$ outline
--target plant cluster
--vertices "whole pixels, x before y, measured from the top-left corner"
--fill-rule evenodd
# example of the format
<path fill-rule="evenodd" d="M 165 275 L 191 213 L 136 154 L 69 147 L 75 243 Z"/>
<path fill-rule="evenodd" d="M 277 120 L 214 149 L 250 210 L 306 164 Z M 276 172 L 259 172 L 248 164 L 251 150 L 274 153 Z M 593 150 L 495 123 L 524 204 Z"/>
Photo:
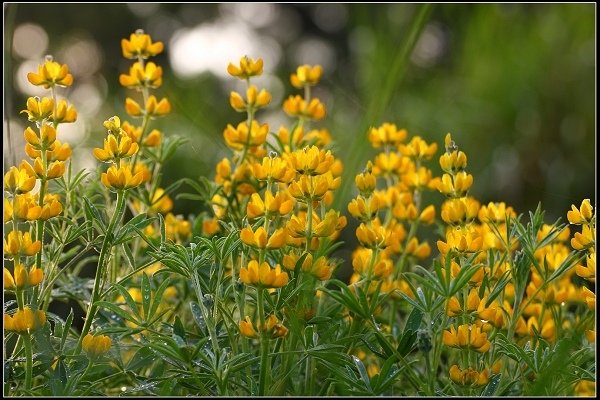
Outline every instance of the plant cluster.
<path fill-rule="evenodd" d="M 187 178 L 162 187 L 162 168 L 184 140 L 152 128 L 152 121 L 171 113 L 170 100 L 158 97 L 164 70 L 150 59 L 163 51 L 164 46 L 139 29 L 121 42 L 123 56 L 134 61 L 118 82 L 137 95 L 124 100 L 129 122 L 115 115 L 103 122 L 106 134 L 92 154 L 100 162 L 97 171 L 72 171 L 70 146 L 58 140 L 61 125 L 77 120 L 77 109 L 58 93 L 75 82 L 67 66 L 48 57 L 28 78 L 30 83 L 48 89 L 48 97 L 30 97 L 23 112 L 32 124 L 24 130 L 26 159 L 4 173 L 4 334 L 5 395 L 71 396 L 104 395 L 203 395 L 207 396 L 272 395 L 439 395 L 595 395 L 595 323 L 596 215 L 589 198 L 566 213 L 568 223 L 545 224 L 542 208 L 522 215 L 503 202 L 482 203 L 469 194 L 475 178 L 467 170 L 467 156 L 447 133 L 442 154 L 437 158 L 438 146 L 387 122 L 368 130 L 366 139 L 380 152 L 355 176 L 356 195 L 347 206 L 348 214 L 357 221 L 356 235 L 359 245 L 351 254 L 352 275 L 347 283 L 335 278 L 342 261 L 335 252 L 344 244 L 337 240 L 348 222 L 342 211 L 332 208 L 335 193 L 342 183 L 343 163 L 335 156 L 334 137 L 317 124 L 327 116 L 326 105 L 312 93 L 324 74 L 320 65 L 301 65 L 290 75 L 290 84 L 300 93 L 290 95 L 281 106 L 291 121 L 275 131 L 260 119 L 260 111 L 271 104 L 271 93 L 253 83 L 263 72 L 263 61 L 245 56 L 226 69 L 244 88 L 230 93 L 229 103 L 243 118 L 224 127 L 223 138 L 231 153 L 217 163 L 214 178 Z M 194 192 L 177 195 L 198 201 L 198 214 L 187 217 L 173 214 L 174 191 L 186 184 Z M 85 313 L 81 322 L 73 310 L 65 316 L 50 311 L 53 304 L 70 301 Z M 440 240 L 430 244 L 422 228 L 435 225 Z M 437 195 L 445 198 L 439 210 L 425 199 Z M 438 177 L 433 169 L 436 158 L 442 171 Z"/>

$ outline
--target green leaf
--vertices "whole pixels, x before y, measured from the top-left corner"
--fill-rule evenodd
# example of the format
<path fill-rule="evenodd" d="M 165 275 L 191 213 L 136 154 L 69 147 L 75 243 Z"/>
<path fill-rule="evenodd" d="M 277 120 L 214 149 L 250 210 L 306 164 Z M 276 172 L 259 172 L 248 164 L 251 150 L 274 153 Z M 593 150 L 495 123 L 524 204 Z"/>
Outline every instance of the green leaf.
<path fill-rule="evenodd" d="M 415 332 L 419 329 L 424 315 L 422 311 L 416 308 L 411 312 L 411 313 L 408 318 L 404 329 L 406 333 L 406 331 L 410 330 Z"/>
<path fill-rule="evenodd" d="M 161 240 L 161 245 L 166 242 L 166 228 L 164 218 L 160 213 L 158 214 L 159 220 L 159 228 Z"/>
<path fill-rule="evenodd" d="M 178 315 L 177 317 L 176 315 L 175 320 L 173 326 L 173 334 L 179 337 L 185 342 L 186 338 L 185 328 L 184 327 Z"/>
<path fill-rule="evenodd" d="M 138 310 L 138 308 L 137 304 L 127 289 L 121 285 L 116 283 L 112 286 L 118 290 L 121 295 L 124 299 L 129 308 L 134 314 L 136 317 L 138 322 L 142 322 L 142 317 Z M 122 309 L 118 307 L 120 310 Z"/>
<path fill-rule="evenodd" d="M 132 315 L 128 313 L 113 303 L 112 303 L 105 301 L 99 301 L 94 304 L 100 308 L 104 308 L 116 314 L 125 320 L 133 321 L 134 322 L 138 323 L 141 321 L 136 321 L 136 320 L 132 318 Z"/>
<path fill-rule="evenodd" d="M 203 316 L 199 306 L 197 303 L 192 301 L 191 303 L 190 301 L 190 309 L 192 313 L 192 315 L 197 325 L 200 329 L 203 332 L 206 328 L 206 323 Z"/>
<path fill-rule="evenodd" d="M 158 309 L 159 306 L 162 301 L 163 295 L 170 283 L 170 279 L 168 276 L 160 285 L 158 289 L 155 291 L 151 306 L 150 307 L 147 319 L 148 319 L 152 318 Z"/>
<path fill-rule="evenodd" d="M 359 373 L 360 377 L 363 382 L 365 386 L 369 391 L 370 392 L 372 392 L 372 390 L 369 377 L 365 367 L 361 360 L 357 357 L 352 355 L 352 359 Z"/>
<path fill-rule="evenodd" d="M 494 396 L 497 389 L 499 385 L 501 378 L 502 374 L 493 375 L 488 384 L 483 391 L 481 395 L 483 397 L 489 397 Z"/>
<path fill-rule="evenodd" d="M 67 318 L 63 327 L 63 331 L 61 336 L 60 349 L 64 349 L 64 346 L 68 336 L 69 331 L 71 327 L 74 317 L 73 309 L 71 308 L 70 312 L 67 317 Z"/>
<path fill-rule="evenodd" d="M 155 354 L 151 351 L 149 347 L 143 346 L 137 351 L 127 364 L 126 369 L 131 371 L 136 370 L 142 370 L 140 369 L 150 366 L 154 362 L 156 358 Z"/>
<path fill-rule="evenodd" d="M 84 203 L 84 209 L 88 220 L 95 221 L 100 229 L 101 233 L 106 233 L 106 226 L 104 221 L 100 213 L 96 207 L 87 197 L 83 197 Z"/>
<path fill-rule="evenodd" d="M 151 285 L 148 277 L 146 273 L 142 273 L 142 280 L 141 287 L 142 301 L 143 315 L 146 321 L 151 319 L 151 315 L 149 315 L 149 312 L 151 300 Z"/>
<path fill-rule="evenodd" d="M 417 332 L 410 329 L 405 329 L 400 339 L 397 347 L 397 351 L 400 355 L 404 357 L 410 353 L 417 340 Z"/>

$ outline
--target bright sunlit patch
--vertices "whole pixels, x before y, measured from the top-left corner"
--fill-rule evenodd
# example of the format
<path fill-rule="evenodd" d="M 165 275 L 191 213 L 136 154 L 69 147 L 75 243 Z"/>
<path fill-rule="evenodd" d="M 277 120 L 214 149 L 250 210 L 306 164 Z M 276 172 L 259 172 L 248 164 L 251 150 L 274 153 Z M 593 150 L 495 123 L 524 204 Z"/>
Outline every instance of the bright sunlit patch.
<path fill-rule="evenodd" d="M 28 96 L 47 96 L 49 92 L 41 86 L 35 86 L 30 84 L 27 78 L 27 73 L 33 71 L 37 71 L 39 64 L 43 63 L 43 57 L 38 60 L 25 61 L 18 66 L 15 76 L 15 85 L 19 90 L 22 93 Z"/>
<path fill-rule="evenodd" d="M 276 4 L 238 3 L 234 3 L 230 4 L 223 4 L 219 6 L 223 15 L 228 15 L 232 13 L 252 26 L 259 28 L 267 26 L 274 22 L 278 17 L 280 13 L 280 6 Z"/>
<path fill-rule="evenodd" d="M 242 22 L 233 20 L 220 20 L 210 24 L 202 24 L 192 29 L 182 29 L 175 33 L 168 47 L 172 50 L 169 54 L 171 64 L 175 73 L 183 78 L 189 78 L 204 72 L 211 72 L 217 76 L 225 78 L 229 76 L 226 70 L 228 64 L 233 60 L 237 60 L 244 55 L 254 58 L 262 57 L 267 68 L 273 70 L 279 62 L 281 52 L 279 46 L 275 40 L 259 35 Z"/>
<path fill-rule="evenodd" d="M 34 59 L 43 57 L 48 45 L 48 36 L 45 30 L 38 25 L 30 23 L 25 23 L 18 26 L 14 31 L 13 44 L 13 50 L 15 54 L 26 59 Z"/>
<path fill-rule="evenodd" d="M 56 58 L 69 65 L 69 69 L 76 78 L 80 79 L 85 76 L 93 75 L 101 66 L 102 62 L 102 54 L 96 41 L 89 37 L 79 35 L 73 37 L 62 46 L 60 51 L 56 54 Z"/>

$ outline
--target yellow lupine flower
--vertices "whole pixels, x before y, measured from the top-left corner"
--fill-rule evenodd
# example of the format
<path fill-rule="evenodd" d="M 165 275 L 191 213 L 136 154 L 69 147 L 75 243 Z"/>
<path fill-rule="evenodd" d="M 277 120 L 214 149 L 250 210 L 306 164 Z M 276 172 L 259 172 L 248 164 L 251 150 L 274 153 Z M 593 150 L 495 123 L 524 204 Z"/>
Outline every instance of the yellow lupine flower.
<path fill-rule="evenodd" d="M 269 191 L 265 191 L 265 198 L 264 202 L 258 193 L 253 193 L 247 206 L 246 213 L 249 219 L 257 218 L 264 215 L 268 217 L 271 217 L 275 215 L 286 215 L 291 211 L 294 205 L 294 202 L 286 192 L 278 192 L 275 196 Z"/>
<path fill-rule="evenodd" d="M 428 242 L 425 241 L 421 243 L 419 243 L 416 237 L 413 237 L 406 246 L 406 254 L 414 256 L 422 260 L 428 257 L 431 253 L 431 249 Z"/>
<path fill-rule="evenodd" d="M 297 150 L 290 154 L 286 155 L 291 167 L 295 169 L 299 174 L 306 175 L 320 175 L 326 173 L 331 167 L 335 160 L 330 150 L 325 151 L 315 146 L 311 146 L 303 149 Z"/>
<path fill-rule="evenodd" d="M 437 247 L 442 254 L 446 254 L 451 250 L 463 253 L 468 253 L 477 252 L 482 249 L 483 239 L 477 231 L 473 229 L 448 229 L 446 233 L 446 242 L 439 240 L 437 242 Z"/>
<path fill-rule="evenodd" d="M 540 230 L 537 235 L 537 240 L 540 241 L 548 236 L 552 232 L 557 229 L 552 225 L 547 224 L 543 224 Z M 555 238 L 551 243 L 560 242 L 566 242 L 570 237 L 570 230 L 568 226 L 565 226 Z"/>
<path fill-rule="evenodd" d="M 258 76 L 262 74 L 263 70 L 263 62 L 262 57 L 254 60 L 247 56 L 243 56 L 240 60 L 239 67 L 234 65 L 231 63 L 228 64 L 227 70 L 229 74 L 240 79 L 245 80 L 253 76 Z"/>
<path fill-rule="evenodd" d="M 27 256 L 32 256 L 36 254 L 40 251 L 42 244 L 40 240 L 32 241 L 31 234 L 28 232 L 12 231 L 8 233 L 7 237 L 4 241 L 4 251 L 6 255 L 13 257 L 20 255 Z"/>
<path fill-rule="evenodd" d="M 268 238 L 267 232 L 263 226 L 260 227 L 254 232 L 250 226 L 249 226 L 242 229 L 240 233 L 240 238 L 242 242 L 249 246 L 264 249 L 275 249 L 283 247 L 285 244 L 285 238 L 286 234 L 285 229 L 281 228 L 275 230 Z"/>
<path fill-rule="evenodd" d="M 329 132 L 325 127 L 320 129 L 312 129 L 305 135 L 304 140 L 310 145 L 315 145 L 319 147 L 323 147 L 331 143 L 331 136 Z"/>
<path fill-rule="evenodd" d="M 596 297 L 595 293 L 591 291 L 591 290 L 584 286 L 583 288 L 582 286 L 582 295 L 587 305 L 590 310 L 595 310 L 596 306 Z"/>
<path fill-rule="evenodd" d="M 535 331 L 537 331 L 540 336 L 548 341 L 553 342 L 556 338 L 556 327 L 554 323 L 554 319 L 552 317 L 548 318 L 544 321 L 540 331 L 539 322 L 535 316 L 531 316 L 527 321 L 527 327 L 529 331 L 529 335 L 533 337 L 536 335 Z"/>
<path fill-rule="evenodd" d="M 26 113 L 28 116 L 28 120 L 32 122 L 36 122 L 41 121 L 48 118 L 52 115 L 54 104 L 53 98 L 44 97 L 40 99 L 37 95 L 34 97 L 29 97 L 26 102 L 27 108 L 19 113 Z"/>
<path fill-rule="evenodd" d="M 596 341 L 596 331 L 594 330 L 586 330 L 585 333 L 586 339 L 591 343 L 595 343 Z"/>
<path fill-rule="evenodd" d="M 351 200 L 351 201 L 348 205 L 348 210 L 353 217 L 363 222 L 366 222 L 374 219 L 382 205 L 378 197 L 377 196 L 373 196 L 366 200 L 363 196 L 359 196 L 356 198 Z"/>
<path fill-rule="evenodd" d="M 52 60 L 53 59 L 48 55 L 46 61 L 38 66 L 38 72 L 36 73 L 31 72 L 26 75 L 30 83 L 37 86 L 43 85 L 45 89 L 55 86 L 70 86 L 73 82 L 73 77 L 69 72 L 68 66 L 65 64 L 62 65 Z"/>
<path fill-rule="evenodd" d="M 135 165 L 133 172 L 134 175 L 138 174 L 139 172 L 142 176 L 142 183 L 146 183 L 147 182 L 151 179 L 152 175 L 152 173 L 146 164 L 143 163 L 138 161 Z"/>
<path fill-rule="evenodd" d="M 385 152 L 377 155 L 374 160 L 373 172 L 376 176 L 383 175 L 400 175 L 405 172 L 414 167 L 413 161 L 408 157 L 402 156 L 395 152 L 385 153 Z"/>
<path fill-rule="evenodd" d="M 370 274 L 373 279 L 385 279 L 389 277 L 393 271 L 394 267 L 392 260 L 382 257 L 380 252 L 371 269 L 371 261 L 373 253 L 372 249 L 359 247 L 352 252 L 352 264 L 354 272 L 362 276 L 368 276 Z"/>
<path fill-rule="evenodd" d="M 341 181 L 340 177 L 334 178 L 330 172 L 323 175 L 311 176 L 302 175 L 298 180 L 294 181 L 289 185 L 288 190 L 289 194 L 298 200 L 305 201 L 316 201 L 321 200 L 328 190 L 332 190 L 340 186 Z"/>
<path fill-rule="evenodd" d="M 143 142 L 144 145 L 148 147 L 159 147 L 162 140 L 162 135 L 160 131 L 156 129 L 153 129 L 146 137 Z"/>
<path fill-rule="evenodd" d="M 116 136 L 113 134 L 109 134 L 104 140 L 104 144 L 103 148 L 94 148 L 93 151 L 94 156 L 100 161 L 105 162 L 117 161 L 122 158 L 130 157 L 137 153 L 139 149 L 139 145 L 133 141 L 129 136 L 123 135 Z"/>
<path fill-rule="evenodd" d="M 41 269 L 34 267 L 29 271 L 21 264 L 17 263 L 14 267 L 14 277 L 7 268 L 4 268 L 4 289 L 12 290 L 21 289 L 38 285 L 43 279 L 43 272 Z"/>
<path fill-rule="evenodd" d="M 34 174 L 40 178 L 44 178 L 49 180 L 58 178 L 64 175 L 66 169 L 63 161 L 55 161 L 48 163 L 47 168 L 46 168 L 42 161 L 41 157 L 37 157 L 34 161 L 33 168 L 26 160 L 23 160 L 19 167 L 27 170 L 29 174 Z"/>
<path fill-rule="evenodd" d="M 582 397 L 596 397 L 596 382 L 589 380 L 579 380 L 575 385 L 575 392 L 577 396 Z"/>
<path fill-rule="evenodd" d="M 172 213 L 168 213 L 165 217 L 165 223 L 166 233 L 167 239 L 179 242 L 186 240 L 191 236 L 191 225 L 189 221 L 183 219 L 181 215 L 176 216 Z"/>
<path fill-rule="evenodd" d="M 442 204 L 441 215 L 443 221 L 448 224 L 458 225 L 472 222 L 478 215 L 480 204 L 477 200 L 472 197 L 460 197 L 462 198 L 448 199 Z"/>
<path fill-rule="evenodd" d="M 84 338 L 82 342 L 82 348 L 86 353 L 90 359 L 95 359 L 109 351 L 112 344 L 112 340 L 108 336 L 104 335 L 100 335 L 96 336 L 88 333 Z"/>
<path fill-rule="evenodd" d="M 434 222 L 435 216 L 435 208 L 432 204 L 423 209 L 419 216 L 419 221 L 425 224 L 431 224 Z"/>
<path fill-rule="evenodd" d="M 291 74 L 290 79 L 291 84 L 295 87 L 300 89 L 305 86 L 313 86 L 317 84 L 320 80 L 323 71 L 321 66 L 319 65 L 312 66 L 305 64 L 297 67 L 296 73 Z"/>
<path fill-rule="evenodd" d="M 591 248 L 595 245 L 595 229 L 591 229 L 589 225 L 582 225 L 582 232 L 576 232 L 574 236 L 571 240 L 571 245 L 574 249 L 579 250 Z"/>
<path fill-rule="evenodd" d="M 456 330 L 453 324 L 449 330 L 443 330 L 443 343 L 449 347 L 460 348 L 467 348 L 482 353 L 486 352 L 490 349 L 491 343 L 487 338 L 487 334 L 481 331 L 481 328 L 475 325 L 462 324 Z"/>
<path fill-rule="evenodd" d="M 478 214 L 479 219 L 482 223 L 489 222 L 496 222 L 500 223 L 505 222 L 507 216 L 516 217 L 516 213 L 514 211 L 512 207 L 507 207 L 504 202 L 495 203 L 490 201 L 487 206 L 482 204 Z"/>
<path fill-rule="evenodd" d="M 60 201 L 60 195 L 46 194 L 44 198 L 43 204 L 40 215 L 38 219 L 45 221 L 58 215 L 64 210 Z"/>
<path fill-rule="evenodd" d="M 42 207 L 38 206 L 33 196 L 29 193 L 14 196 L 12 203 L 9 199 L 4 198 L 4 222 L 14 219 L 17 220 L 26 220 L 30 221 L 39 219 L 42 212 Z"/>
<path fill-rule="evenodd" d="M 152 118 L 159 117 L 163 116 L 171 112 L 171 107 L 170 103 L 167 98 L 162 98 L 159 102 L 154 95 L 150 95 L 148 99 L 145 104 L 145 108 L 142 108 L 137 102 L 127 96 L 126 100 L 125 105 L 126 112 L 130 115 L 134 117 L 141 117 L 147 114 Z"/>
<path fill-rule="evenodd" d="M 46 152 L 46 157 L 48 162 L 57 161 L 64 161 L 70 158 L 72 153 L 71 146 L 67 143 L 61 143 L 57 138 L 53 143 Z M 35 148 L 27 142 L 25 145 L 25 152 L 31 159 L 41 158 L 41 151 Z"/>
<path fill-rule="evenodd" d="M 21 167 L 19 168 L 12 166 L 9 170 L 4 176 L 4 190 L 14 194 L 20 194 L 30 192 L 34 187 L 37 179 L 34 173 L 33 175 L 29 169 Z"/>
<path fill-rule="evenodd" d="M 367 164 L 366 170 L 362 173 L 355 176 L 355 184 L 358 189 L 363 196 L 369 196 L 375 190 L 376 186 L 376 176 L 372 173 L 373 165 L 370 160 Z"/>
<path fill-rule="evenodd" d="M 443 171 L 449 173 L 455 173 L 465 169 L 467 165 L 467 157 L 465 153 L 461 151 L 454 151 L 450 153 L 446 152 L 440 156 L 439 163 Z"/>
<path fill-rule="evenodd" d="M 345 227 L 347 223 L 347 218 L 339 213 L 341 212 L 331 209 L 326 212 L 325 216 L 322 221 L 316 220 L 313 221 L 313 236 L 318 237 L 328 237 L 339 231 Z"/>
<path fill-rule="evenodd" d="M 240 280 L 247 285 L 258 286 L 268 288 L 280 288 L 288 283 L 288 275 L 286 272 L 282 272 L 279 264 L 277 264 L 275 268 L 271 268 L 267 262 L 263 262 L 260 266 L 256 260 L 251 260 L 248 264 L 246 268 L 240 268 Z"/>
<path fill-rule="evenodd" d="M 126 121 L 121 125 L 120 126 L 120 131 L 130 137 L 133 142 L 138 143 L 140 141 L 142 133 L 142 127 L 140 126 L 136 126 L 132 124 L 127 121 Z M 118 129 L 117 132 L 119 132 Z"/>
<path fill-rule="evenodd" d="M 309 118 L 315 120 L 319 120 L 325 117 L 326 113 L 325 105 L 318 99 L 314 98 L 307 103 L 301 96 L 297 95 L 295 96 L 290 96 L 283 102 L 283 110 L 289 115 L 293 117 L 300 117 Z"/>
<path fill-rule="evenodd" d="M 141 58 L 146 59 L 151 56 L 155 56 L 159 54 L 163 51 L 164 46 L 162 42 L 158 42 L 152 43 L 151 37 L 139 28 L 136 32 L 131 34 L 129 40 L 125 39 L 121 40 L 122 51 L 124 58 L 130 59 Z"/>
<path fill-rule="evenodd" d="M 391 236 L 389 231 L 384 227 L 380 225 L 374 225 L 369 227 L 362 222 L 356 230 L 356 235 L 359 241 L 364 247 L 372 249 L 379 248 L 384 248 L 388 247 L 391 243 Z"/>
<path fill-rule="evenodd" d="M 122 161 L 119 167 L 114 165 L 110 166 L 106 172 L 101 174 L 101 181 L 107 188 L 117 190 L 124 190 L 139 186 L 142 182 L 143 176 L 141 172 L 133 174 L 131 170 L 131 166 Z"/>
<path fill-rule="evenodd" d="M 235 111 L 242 112 L 251 109 L 256 109 L 264 107 L 270 103 L 271 99 L 271 95 L 267 90 L 263 89 L 259 91 L 255 85 L 251 85 L 247 88 L 246 95 L 246 100 L 244 100 L 240 94 L 234 91 L 230 92 L 230 104 Z"/>
<path fill-rule="evenodd" d="M 44 326 L 46 322 L 46 315 L 43 311 L 39 310 L 34 311 L 30 308 L 26 306 L 25 308 L 16 312 L 12 315 L 4 314 L 4 330 L 15 332 L 19 334 L 30 333 L 40 327 Z"/>
<path fill-rule="evenodd" d="M 280 157 L 264 157 L 261 164 L 256 163 L 252 165 L 252 173 L 257 180 L 270 180 L 274 182 L 289 183 L 294 178 L 295 174 L 294 169 L 290 167 L 288 161 Z"/>
<path fill-rule="evenodd" d="M 152 88 L 159 88 L 162 84 L 162 67 L 158 66 L 152 62 L 148 62 L 144 67 L 140 62 L 136 62 L 129 68 L 129 74 L 121 74 L 119 77 L 119 81 L 122 86 L 133 89 Z"/>
<path fill-rule="evenodd" d="M 220 231 L 220 226 L 217 219 L 215 218 L 211 218 L 209 219 L 204 219 L 202 223 L 202 231 L 205 236 L 212 236 L 218 232 Z"/>
<path fill-rule="evenodd" d="M 408 144 L 399 144 L 398 147 L 399 151 L 405 156 L 418 159 L 430 159 L 434 155 L 437 150 L 437 143 L 428 144 L 419 136 L 414 136 Z"/>
<path fill-rule="evenodd" d="M 304 135 L 304 130 L 302 125 L 297 125 L 291 133 L 285 126 L 280 126 L 279 131 L 278 129 L 277 135 L 282 143 L 284 143 L 287 150 L 289 150 L 289 146 L 298 146 L 303 139 Z"/>
<path fill-rule="evenodd" d="M 121 134 L 122 130 L 121 125 L 121 121 L 119 117 L 115 115 L 115 116 L 109 118 L 103 122 L 103 125 L 105 129 L 107 129 L 108 133 L 116 135 L 117 134 Z"/>
<path fill-rule="evenodd" d="M 450 379 L 454 382 L 460 385 L 474 388 L 484 386 L 489 382 L 488 371 L 489 370 L 485 369 L 481 372 L 476 371 L 472 368 L 461 370 L 457 364 L 451 366 L 449 373 Z"/>
<path fill-rule="evenodd" d="M 576 274 L 581 277 L 587 280 L 595 283 L 596 263 L 596 253 L 590 253 L 586 260 L 586 268 L 582 265 L 576 265 Z"/>
<path fill-rule="evenodd" d="M 249 316 L 246 316 L 244 320 L 239 322 L 239 329 L 241 334 L 246 337 L 250 338 L 254 338 L 258 337 L 258 334 L 255 329 Z"/>
<path fill-rule="evenodd" d="M 24 137 L 26 142 L 30 144 L 34 149 L 39 150 L 45 150 L 49 149 L 56 139 L 56 132 L 55 128 L 51 125 L 47 124 L 42 124 L 40 131 L 40 135 L 38 136 L 31 127 L 26 128 L 24 132 Z"/>
<path fill-rule="evenodd" d="M 402 178 L 402 182 L 410 189 L 419 189 L 423 188 L 428 187 L 432 179 L 432 171 L 425 167 L 421 167 L 417 170 L 412 169 L 407 171 Z"/>
<path fill-rule="evenodd" d="M 60 100 L 56 108 L 56 112 L 51 116 L 55 123 L 71 123 L 76 121 L 77 117 L 77 111 L 73 105 L 68 103 L 66 100 Z"/>
<path fill-rule="evenodd" d="M 265 143 L 269 128 L 268 124 L 264 124 L 260 125 L 256 120 L 252 120 L 250 130 L 246 122 L 241 122 L 235 128 L 229 123 L 223 133 L 226 143 L 232 150 L 241 150 L 247 146 L 251 148 L 259 146 Z"/>
<path fill-rule="evenodd" d="M 567 212 L 567 218 L 571 224 L 579 225 L 584 224 L 590 223 L 594 215 L 593 212 L 593 207 L 591 204 L 590 199 L 584 199 L 581 204 L 579 209 L 574 205 L 572 205 L 572 210 Z"/>
<path fill-rule="evenodd" d="M 378 148 L 385 145 L 396 146 L 406 139 L 407 135 L 406 129 L 401 129 L 399 130 L 395 124 L 386 122 L 377 128 L 370 128 L 368 138 L 374 148 Z"/>
<path fill-rule="evenodd" d="M 464 171 L 459 171 L 456 175 L 452 176 L 448 174 L 444 174 L 441 179 L 438 183 L 437 188 L 439 191 L 447 196 L 456 198 L 465 196 L 467 192 L 473 184 L 473 176 L 470 174 L 468 174 Z"/>

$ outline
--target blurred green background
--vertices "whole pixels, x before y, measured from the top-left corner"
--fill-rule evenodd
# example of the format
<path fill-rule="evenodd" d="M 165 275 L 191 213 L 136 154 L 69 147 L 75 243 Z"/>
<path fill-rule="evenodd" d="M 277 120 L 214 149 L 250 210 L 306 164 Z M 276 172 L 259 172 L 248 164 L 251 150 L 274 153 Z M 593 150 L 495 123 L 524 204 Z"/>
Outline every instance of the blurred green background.
<path fill-rule="evenodd" d="M 29 95 L 44 94 L 26 82 L 26 73 L 35 70 L 46 53 L 67 64 L 74 74 L 75 84 L 62 92 L 79 110 L 79 121 L 59 130 L 59 138 L 72 144 L 76 166 L 94 168 L 91 149 L 101 145 L 104 132 L 102 121 L 115 114 L 124 116 L 124 97 L 139 95 L 118 85 L 118 75 L 127 71 L 132 62 L 121 57 L 120 41 L 140 27 L 167 47 L 164 53 L 153 60 L 164 68 L 164 85 L 155 92 L 170 99 L 174 113 L 154 124 L 166 134 L 177 134 L 190 139 L 164 169 L 164 183 L 183 177 L 214 176 L 214 165 L 229 153 L 221 136 L 226 123 L 238 123 L 244 118 L 228 105 L 228 92 L 244 88 L 242 83 L 226 74 L 227 63 L 246 55 L 265 59 L 265 75 L 255 82 L 273 92 L 273 105 L 258 115 L 260 122 L 269 122 L 272 131 L 290 121 L 279 108 L 285 97 L 296 92 L 289 83 L 289 75 L 297 65 L 320 63 L 325 69 L 324 79 L 313 93 L 327 104 L 328 116 L 319 126 L 328 128 L 336 142 L 335 150 L 346 166 L 340 206 L 346 213 L 346 203 L 356 194 L 352 178 L 376 152 L 368 147 L 366 128 L 389 121 L 441 146 L 430 166 L 437 175 L 440 171 L 437 159 L 448 131 L 469 157 L 468 169 L 476 179 L 471 193 L 483 202 L 505 201 L 521 213 L 534 209 L 540 200 L 549 221 L 565 215 L 571 204 L 590 197 L 595 204 L 595 11 L 596 4 L 437 4 L 433 6 L 408 4 L 112 4 L 4 4 L 4 96 L 4 169 L 23 158 L 22 132 L 27 121 L 20 113 Z M 197 214 L 201 209 L 197 202 L 177 200 L 174 212 L 181 214 Z M 353 230 L 346 228 L 343 239 L 354 244 Z M 443 196 L 432 193 L 428 199 L 439 205 Z M 418 34 L 411 49 L 410 32 Z M 409 57 L 401 58 L 404 50 L 410 48 Z"/>

